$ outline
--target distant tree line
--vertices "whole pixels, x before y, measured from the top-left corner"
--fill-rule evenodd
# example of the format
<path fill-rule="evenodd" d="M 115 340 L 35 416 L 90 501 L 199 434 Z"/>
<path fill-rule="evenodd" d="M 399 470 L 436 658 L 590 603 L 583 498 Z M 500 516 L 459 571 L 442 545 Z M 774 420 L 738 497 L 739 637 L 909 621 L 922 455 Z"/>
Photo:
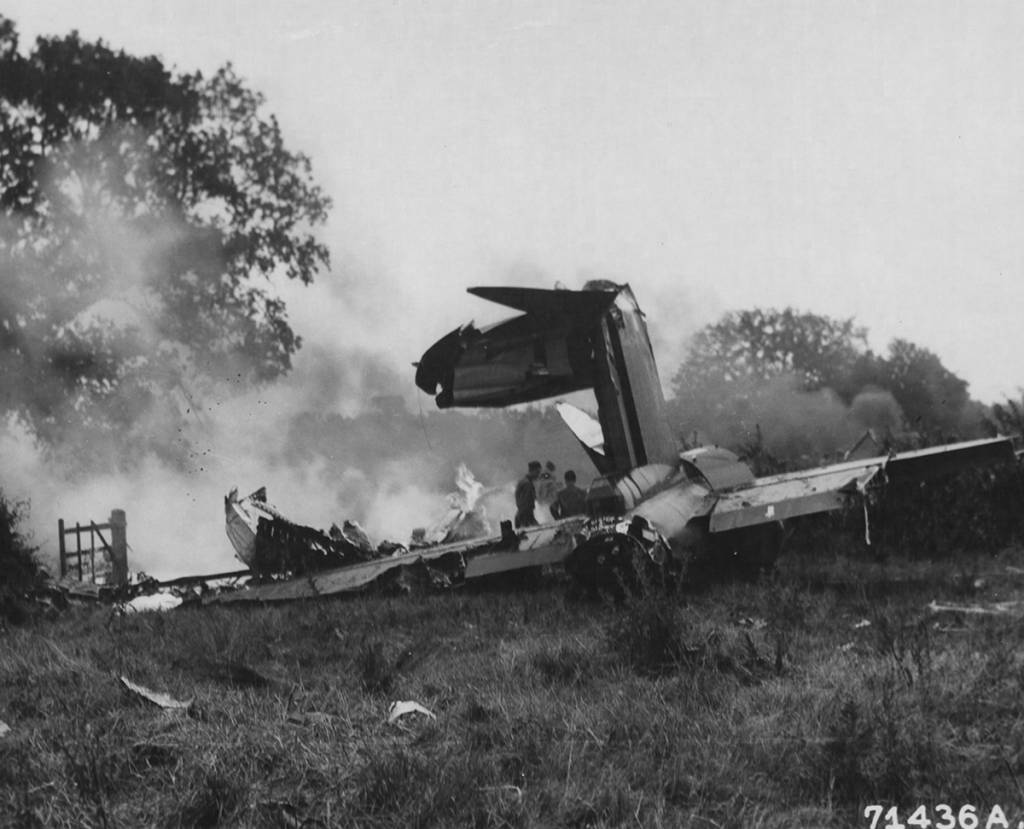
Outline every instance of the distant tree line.
<path fill-rule="evenodd" d="M 867 332 L 850 318 L 838 319 L 788 308 L 733 311 L 694 335 L 686 357 L 673 376 L 670 406 L 674 425 L 684 437 L 697 435 L 717 442 L 741 446 L 768 441 L 781 453 L 817 461 L 815 456 L 839 451 L 870 429 L 876 438 L 902 448 L 979 436 L 994 427 L 993 413 L 969 397 L 968 383 L 945 367 L 937 354 L 904 339 L 893 339 L 884 355 L 867 348 Z"/>

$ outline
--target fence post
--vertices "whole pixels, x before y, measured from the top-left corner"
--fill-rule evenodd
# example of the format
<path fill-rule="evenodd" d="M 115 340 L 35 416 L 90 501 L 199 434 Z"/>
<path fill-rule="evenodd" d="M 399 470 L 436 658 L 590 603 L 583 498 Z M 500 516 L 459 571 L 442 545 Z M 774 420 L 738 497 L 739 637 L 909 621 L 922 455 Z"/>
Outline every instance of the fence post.
<path fill-rule="evenodd" d="M 59 518 L 58 525 L 60 559 L 60 573 L 62 580 L 67 574 L 67 562 L 65 542 L 65 533 L 64 520 Z"/>
<path fill-rule="evenodd" d="M 124 510 L 114 509 L 111 513 L 109 522 L 111 527 L 111 549 L 110 553 L 112 569 L 111 576 L 112 582 L 117 585 L 127 584 L 128 578 L 126 528 L 126 514 Z"/>

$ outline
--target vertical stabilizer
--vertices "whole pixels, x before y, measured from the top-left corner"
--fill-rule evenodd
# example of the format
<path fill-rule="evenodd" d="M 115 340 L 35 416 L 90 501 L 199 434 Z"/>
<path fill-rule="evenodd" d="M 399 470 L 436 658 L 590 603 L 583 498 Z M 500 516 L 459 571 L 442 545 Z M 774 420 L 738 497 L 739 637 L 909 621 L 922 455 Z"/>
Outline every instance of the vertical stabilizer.
<path fill-rule="evenodd" d="M 668 425 L 665 402 L 644 317 L 629 286 L 600 281 L 588 283 L 582 291 L 517 288 L 471 288 L 473 294 L 524 312 L 519 316 L 477 330 L 471 323 L 452 332 L 427 350 L 417 365 L 416 382 L 421 389 L 435 395 L 439 407 L 506 406 L 557 396 L 591 387 L 596 396 L 603 447 L 600 458 L 590 454 L 603 474 L 623 473 L 648 464 L 676 464 L 678 447 Z"/>
<path fill-rule="evenodd" d="M 609 464 L 615 471 L 622 472 L 652 463 L 674 464 L 677 459 L 678 447 L 669 427 L 665 402 L 644 316 L 629 286 L 622 285 L 613 303 L 603 315 L 594 339 L 595 379 L 594 388 Z"/>

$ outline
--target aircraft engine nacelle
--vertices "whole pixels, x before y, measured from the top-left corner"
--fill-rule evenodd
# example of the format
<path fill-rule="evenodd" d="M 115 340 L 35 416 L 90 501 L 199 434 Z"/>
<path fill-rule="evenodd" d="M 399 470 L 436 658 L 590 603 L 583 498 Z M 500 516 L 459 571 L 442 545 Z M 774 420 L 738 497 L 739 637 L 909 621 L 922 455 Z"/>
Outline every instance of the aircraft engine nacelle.
<path fill-rule="evenodd" d="M 706 518 L 715 500 L 712 490 L 702 484 L 686 479 L 674 479 L 664 488 L 639 502 L 621 518 L 595 518 L 582 528 L 579 542 L 566 561 L 566 568 L 579 582 L 590 587 L 618 591 L 624 582 L 630 581 L 646 568 L 671 571 L 684 566 L 692 558 L 706 552 L 708 535 Z"/>
<path fill-rule="evenodd" d="M 566 561 L 566 568 L 577 580 L 589 587 L 617 592 L 644 572 L 673 575 L 691 567 L 706 573 L 726 572 L 735 575 L 754 574 L 771 565 L 780 553 L 782 538 L 781 523 L 776 522 L 711 534 L 709 527 L 709 517 L 721 493 L 708 484 L 709 478 L 732 481 L 744 478 L 750 471 L 731 454 L 723 452 L 712 462 L 705 463 L 701 474 L 685 462 L 681 472 L 671 477 L 660 489 L 653 487 L 619 518 L 595 518 L 581 529 L 579 543 Z"/>

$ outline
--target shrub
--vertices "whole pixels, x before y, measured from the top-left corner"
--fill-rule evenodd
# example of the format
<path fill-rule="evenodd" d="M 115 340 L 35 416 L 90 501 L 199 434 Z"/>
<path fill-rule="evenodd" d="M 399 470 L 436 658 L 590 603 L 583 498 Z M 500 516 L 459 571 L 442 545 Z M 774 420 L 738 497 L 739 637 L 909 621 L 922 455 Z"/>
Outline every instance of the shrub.
<path fill-rule="evenodd" d="M 649 592 L 645 595 L 631 595 L 610 620 L 606 629 L 607 640 L 611 650 L 640 675 L 657 676 L 673 672 L 693 653 L 688 641 L 691 625 L 676 597 L 656 592 Z"/>
<path fill-rule="evenodd" d="M 0 587 L 0 621 L 17 622 L 21 617 L 20 600 L 26 592 L 38 584 L 43 576 L 34 556 L 34 549 L 19 528 L 27 514 L 28 502 L 11 502 L 0 492 Z"/>

